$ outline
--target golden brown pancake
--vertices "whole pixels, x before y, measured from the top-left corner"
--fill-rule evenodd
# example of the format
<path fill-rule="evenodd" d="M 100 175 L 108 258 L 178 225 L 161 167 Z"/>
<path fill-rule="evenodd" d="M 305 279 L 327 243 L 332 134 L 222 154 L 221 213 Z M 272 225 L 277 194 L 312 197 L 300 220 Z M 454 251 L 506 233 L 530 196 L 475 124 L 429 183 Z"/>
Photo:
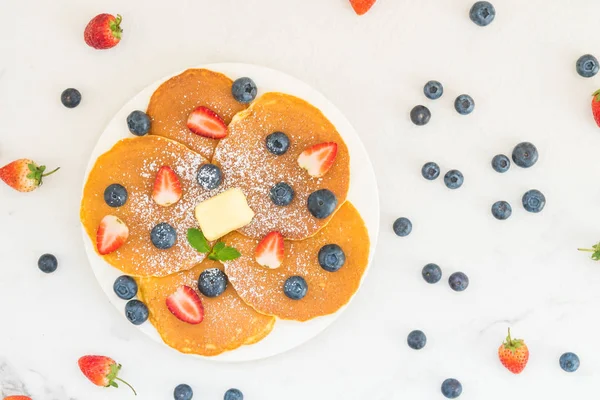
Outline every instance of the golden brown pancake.
<path fill-rule="evenodd" d="M 187 120 L 190 113 L 198 106 L 208 107 L 216 113 L 228 124 L 236 113 L 245 109 L 247 105 L 239 103 L 231 95 L 232 80 L 222 74 L 204 69 L 189 69 L 181 74 L 167 80 L 154 92 L 150 100 L 147 112 L 152 121 L 150 134 L 162 136 L 172 139 L 184 144 L 201 155 L 210 160 L 218 140 L 202 137 L 191 132 L 187 126 Z"/>
<path fill-rule="evenodd" d="M 196 176 L 199 166 L 206 162 L 205 158 L 176 142 L 157 136 L 146 136 L 120 140 L 111 150 L 99 157 L 90 173 L 84 189 L 80 213 L 81 220 L 95 248 L 97 228 L 105 215 L 113 215 L 125 222 L 129 229 L 129 237 L 123 246 L 114 252 L 102 257 L 109 263 L 127 274 L 135 276 L 162 276 L 191 268 L 203 260 L 205 255 L 198 252 L 189 245 L 186 238 L 187 229 L 198 225 L 194 216 L 194 209 L 197 203 L 214 195 L 216 191 L 206 191 L 196 182 Z M 169 207 L 158 206 L 151 198 L 157 171 L 162 165 L 168 165 L 177 173 L 182 186 L 183 196 L 177 203 Z M 160 250 L 153 245 L 150 239 L 150 233 L 153 227 L 162 222 L 166 222 L 175 228 L 177 233 L 177 240 L 174 246 L 166 250 Z M 121 207 L 113 208 L 107 205 L 104 199 L 104 192 L 107 186 L 115 183 L 123 185 L 128 193 L 127 202 Z"/>
<path fill-rule="evenodd" d="M 205 313 L 203 322 L 193 325 L 179 320 L 169 311 L 166 305 L 166 298 L 177 290 L 180 286 L 185 285 L 190 287 L 197 291 L 197 281 L 202 271 L 211 268 L 224 269 L 219 262 L 207 260 L 192 269 L 161 278 L 138 278 L 139 295 L 148 307 L 150 312 L 149 319 L 159 333 L 166 344 L 184 353 L 191 353 L 206 356 L 214 356 L 226 351 L 235 349 L 243 345 L 256 343 L 268 335 L 274 326 L 275 318 L 260 314 L 244 303 L 230 284 L 223 294 L 215 298 L 208 298 L 197 292 L 202 301 Z"/>
<path fill-rule="evenodd" d="M 291 320 L 304 321 L 320 316 L 334 313 L 347 303 L 357 290 L 368 263 L 370 245 L 368 233 L 361 216 L 351 203 L 346 202 L 326 226 L 314 236 L 302 241 L 285 241 L 285 255 L 281 268 L 271 270 L 258 264 L 254 258 L 254 251 L 259 241 L 245 237 L 237 232 L 227 235 L 224 240 L 230 246 L 237 248 L 243 255 L 236 260 L 225 262 L 225 270 L 230 282 L 244 301 L 261 313 Z M 338 244 L 343 250 L 346 257 L 345 264 L 336 272 L 328 272 L 319 265 L 318 252 L 325 244 Z M 308 292 L 302 300 L 291 300 L 283 292 L 284 283 L 288 277 L 297 275 L 304 278 L 308 285 Z"/>
<path fill-rule="evenodd" d="M 261 238 L 272 231 L 279 231 L 286 239 L 303 239 L 313 235 L 332 218 L 320 219 L 313 217 L 307 208 L 307 199 L 312 192 L 324 188 L 331 190 L 337 197 L 339 208 L 346 199 L 350 177 L 348 148 L 334 126 L 317 108 L 299 98 L 281 93 L 266 93 L 254 102 L 251 107 L 237 115 L 229 126 L 229 135 L 220 141 L 215 151 L 213 162 L 221 166 L 224 177 L 223 188 L 239 187 L 247 197 L 248 203 L 256 214 L 252 222 L 238 231 L 253 238 Z M 298 165 L 297 158 L 305 149 L 322 142 L 336 142 L 338 146 L 337 158 L 329 171 L 321 178 L 314 178 Z M 270 198 L 270 189 L 279 182 L 286 182 L 294 189 L 295 196 L 291 204 L 283 207 L 275 205 Z M 284 132 L 289 138 L 291 143 L 287 152 L 280 156 L 274 155 L 267 150 L 265 143 L 266 136 L 276 131 Z"/>

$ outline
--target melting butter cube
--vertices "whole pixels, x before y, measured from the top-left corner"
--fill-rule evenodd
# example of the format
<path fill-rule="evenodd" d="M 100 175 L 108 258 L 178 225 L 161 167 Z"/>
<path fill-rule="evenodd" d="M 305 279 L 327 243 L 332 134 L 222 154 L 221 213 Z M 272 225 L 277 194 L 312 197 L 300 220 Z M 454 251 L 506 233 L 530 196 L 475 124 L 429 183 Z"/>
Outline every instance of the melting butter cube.
<path fill-rule="evenodd" d="M 195 216 L 204 235 L 209 241 L 213 241 L 225 235 L 250 223 L 255 215 L 252 209 L 248 206 L 246 198 L 241 189 L 236 188 L 232 188 L 198 204 L 195 209 Z"/>

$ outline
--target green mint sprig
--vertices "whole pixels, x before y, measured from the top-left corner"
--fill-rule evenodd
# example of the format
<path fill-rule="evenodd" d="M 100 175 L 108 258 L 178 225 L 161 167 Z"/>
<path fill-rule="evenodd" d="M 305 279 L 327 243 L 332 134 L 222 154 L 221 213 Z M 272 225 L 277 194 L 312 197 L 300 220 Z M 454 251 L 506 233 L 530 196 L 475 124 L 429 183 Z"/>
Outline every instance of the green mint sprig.
<path fill-rule="evenodd" d="M 241 253 L 235 248 L 227 246 L 224 242 L 220 241 L 215 244 L 211 250 L 209 242 L 204 235 L 203 232 L 195 228 L 190 228 L 187 232 L 187 238 L 190 245 L 199 252 L 207 254 L 209 259 L 217 261 L 227 261 L 234 260 L 240 257 Z"/>
<path fill-rule="evenodd" d="M 600 259 L 600 243 L 597 244 L 592 246 L 592 248 L 580 248 L 577 250 L 585 252 L 590 252 L 592 253 L 591 258 L 596 261 L 599 261 Z"/>

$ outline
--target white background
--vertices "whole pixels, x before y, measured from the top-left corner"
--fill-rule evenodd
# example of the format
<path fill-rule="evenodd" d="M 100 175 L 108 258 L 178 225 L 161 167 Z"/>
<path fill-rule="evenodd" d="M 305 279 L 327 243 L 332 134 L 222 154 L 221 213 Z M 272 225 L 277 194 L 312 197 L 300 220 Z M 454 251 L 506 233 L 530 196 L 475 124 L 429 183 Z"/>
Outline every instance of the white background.
<path fill-rule="evenodd" d="M 599 52 L 598 21 L 599 1 L 496 0 L 497 19 L 484 29 L 468 20 L 469 0 L 380 0 L 366 16 L 356 17 L 345 0 L 42 1 L 0 0 L 0 165 L 24 156 L 62 170 L 37 191 L 25 195 L 0 186 L 0 394 L 12 394 L 23 387 L 36 400 L 96 400 L 133 398 L 126 390 L 95 388 L 81 376 L 75 361 L 83 354 L 98 353 L 112 356 L 124 365 L 122 376 L 137 387 L 140 399 L 170 399 L 174 386 L 185 381 L 194 387 L 196 399 L 219 399 L 231 385 L 243 390 L 248 400 L 296 399 L 442 399 L 438 386 L 447 376 L 460 379 L 465 389 L 460 399 L 584 399 L 597 395 L 600 372 L 599 309 L 600 266 L 575 250 L 600 240 L 599 130 L 593 122 L 589 108 L 590 94 L 600 86 L 600 76 L 586 80 L 575 74 L 574 63 L 581 54 Z M 82 246 L 78 214 L 81 184 L 88 157 L 104 126 L 127 100 L 157 78 L 193 65 L 228 61 L 260 64 L 292 74 L 324 93 L 349 118 L 362 138 L 374 164 L 380 188 L 382 231 L 372 270 L 352 305 L 331 328 L 309 343 L 289 353 L 260 362 L 230 365 L 192 359 L 151 341 L 123 319 L 109 303 L 93 277 Z M 100 11 L 123 14 L 124 40 L 113 50 L 95 51 L 86 46 L 81 35 L 88 20 Z M 531 359 L 523 375 L 513 377 L 499 363 L 495 354 L 508 325 L 530 345 Z M 509 153 L 516 142 L 530 140 L 540 149 L 540 160 L 530 171 L 514 168 L 502 176 L 488 166 L 495 153 Z M 466 175 L 463 188 L 451 192 L 439 181 L 429 182 L 420 177 L 420 165 L 433 159 L 445 169 L 458 168 Z M 527 214 L 519 204 L 522 193 L 536 187 L 545 193 L 549 204 L 540 215 Z M 420 103 L 430 106 L 433 116 L 427 127 L 414 127 L 407 116 L 411 108 Z M 421 267 L 435 261 L 444 269 L 444 281 L 430 287 L 420 277 Z M 476 100 L 475 112 L 467 118 L 454 113 L 453 98 L 467 92 Z M 449 274 L 461 269 L 472 279 L 467 292 L 453 293 L 445 282 Z M 55 253 L 61 262 L 57 273 L 45 276 L 36 267 L 37 258 L 44 252 Z M 59 104 L 61 90 L 73 86 L 83 93 L 82 105 L 70 111 Z M 502 223 L 491 218 L 489 207 L 500 198 L 513 204 L 513 217 Z M 563 351 L 578 352 L 582 365 L 575 374 L 566 374 L 557 365 Z M 446 95 L 434 102 L 425 100 L 421 86 L 431 78 L 443 82 Z M 406 238 L 395 238 L 390 226 L 398 215 L 413 219 L 414 233 Z M 405 345 L 407 333 L 420 328 L 429 336 L 426 348 L 416 353 Z"/>

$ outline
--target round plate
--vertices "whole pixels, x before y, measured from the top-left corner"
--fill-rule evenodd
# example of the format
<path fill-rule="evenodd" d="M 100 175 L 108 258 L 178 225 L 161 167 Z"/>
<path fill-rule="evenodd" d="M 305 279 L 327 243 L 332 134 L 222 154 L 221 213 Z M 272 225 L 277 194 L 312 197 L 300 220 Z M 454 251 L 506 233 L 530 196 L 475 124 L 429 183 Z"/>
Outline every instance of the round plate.
<path fill-rule="evenodd" d="M 222 73 L 233 79 L 248 75 L 256 82 L 259 90 L 258 96 L 266 92 L 276 91 L 294 95 L 307 101 L 321 110 L 326 117 L 334 124 L 346 143 L 350 153 L 351 165 L 351 182 L 348 198 L 357 208 L 365 222 L 369 233 L 371 242 L 369 264 L 372 260 L 379 230 L 379 200 L 374 171 L 365 149 L 357 134 L 343 114 L 321 94 L 304 83 L 286 74 L 267 68 L 253 65 L 234 63 L 221 63 L 197 66 Z M 335 320 L 346 307 L 342 307 L 337 313 L 321 317 L 305 322 L 298 322 L 278 320 L 272 332 L 263 340 L 255 344 L 241 347 L 214 357 L 202 357 L 214 360 L 236 362 L 262 359 L 285 352 L 302 344 L 319 334 Z M 127 115 L 134 110 L 146 110 L 151 94 L 170 76 L 147 87 L 127 103 L 113 118 L 100 137 L 91 155 L 85 176 L 84 185 L 97 158 L 108 150 L 119 140 L 131 136 L 126 123 Z M 124 316 L 125 301 L 117 297 L 113 290 L 113 283 L 122 272 L 106 263 L 96 252 L 85 230 L 83 230 L 84 245 L 93 271 L 99 283 L 112 303 L 123 317 L 123 323 L 129 323 Z M 138 326 L 140 330 L 158 342 L 164 343 L 153 326 L 149 322 Z"/>

